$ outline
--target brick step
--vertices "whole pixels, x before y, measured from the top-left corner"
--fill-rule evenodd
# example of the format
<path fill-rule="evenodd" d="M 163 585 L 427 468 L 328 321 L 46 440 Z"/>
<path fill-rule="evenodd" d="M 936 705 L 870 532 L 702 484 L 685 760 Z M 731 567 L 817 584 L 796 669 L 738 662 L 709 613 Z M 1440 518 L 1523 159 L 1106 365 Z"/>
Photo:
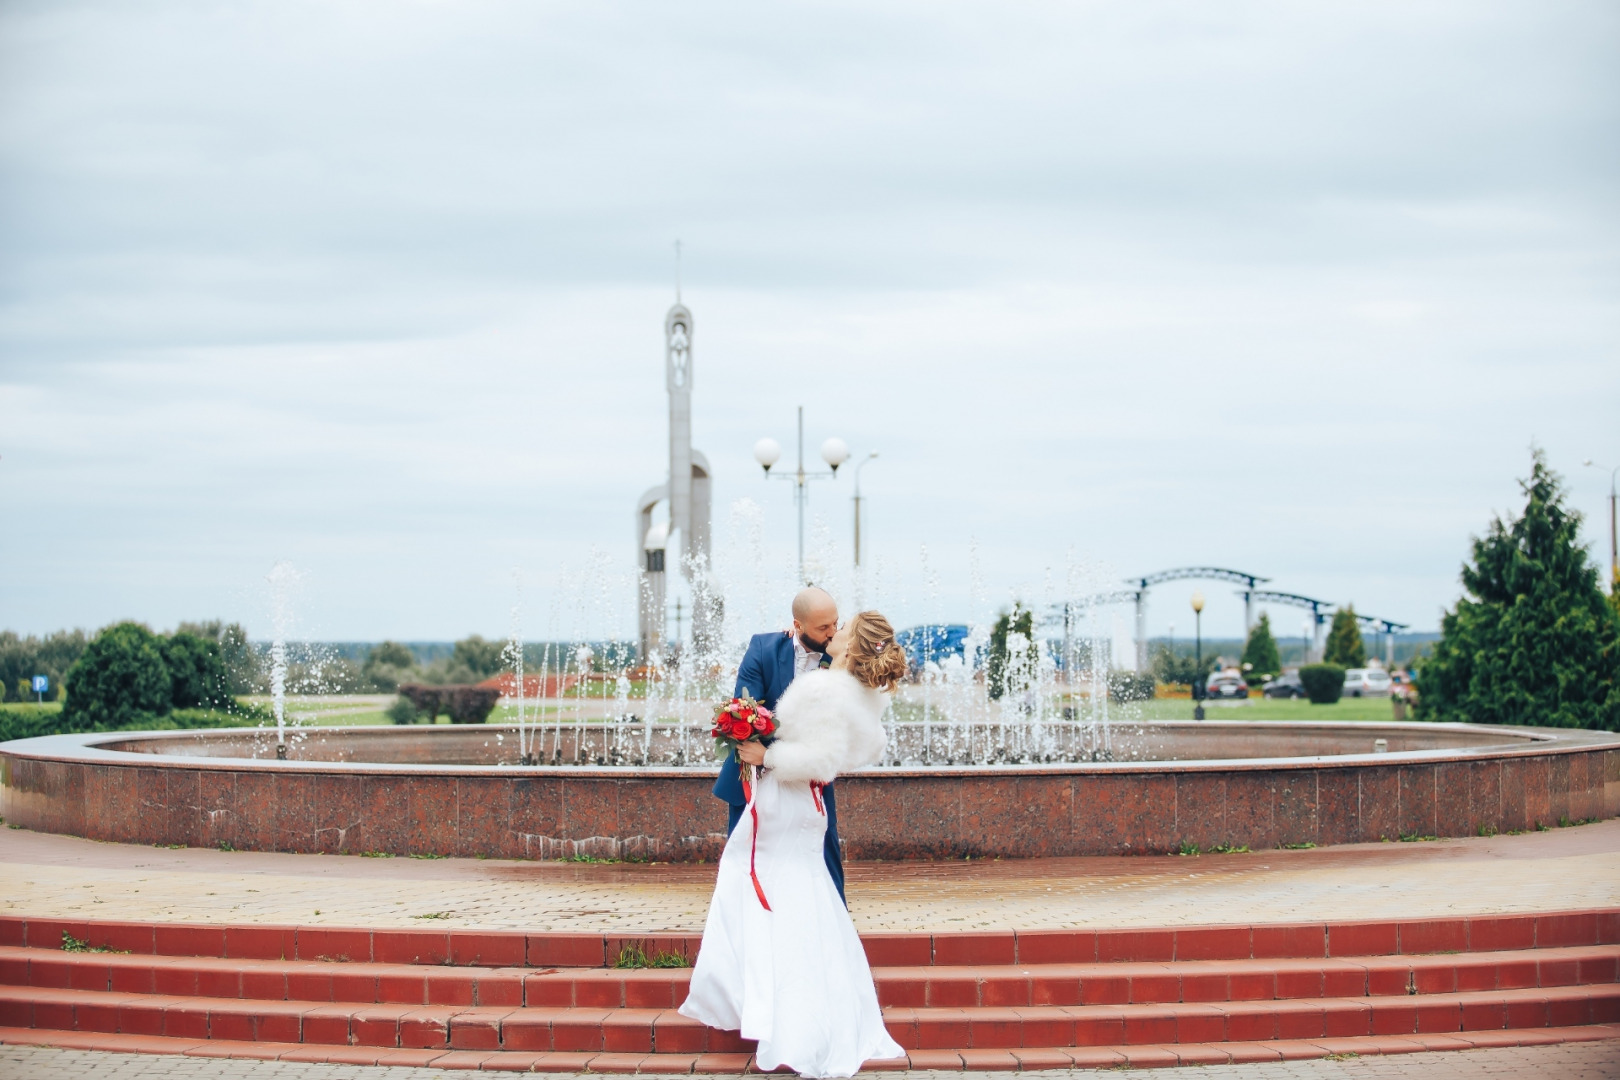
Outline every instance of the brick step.
<path fill-rule="evenodd" d="M 747 1053 L 752 1047 L 734 1033 L 709 1029 L 667 1009 L 456 1007 L 194 998 L 31 987 L 0 987 L 0 1026 L 115 1034 L 413 1049 L 638 1054 Z M 1459 1032 L 1620 1023 L 1620 985 L 1607 984 L 1395 997 L 958 1009 L 889 1007 L 883 1013 L 891 1034 L 906 1051 L 994 1050 L 1361 1037 L 1375 1035 L 1441 1035 Z"/>
<path fill-rule="evenodd" d="M 865 934 L 861 937 L 874 966 L 1159 962 L 1188 960 L 1317 958 L 1515 950 L 1620 943 L 1620 907 L 1555 913 L 1363 922 L 970 933 Z M 627 944 L 694 958 L 699 935 L 659 933 L 623 935 L 285 926 L 237 926 L 46 919 L 0 916 L 0 946 L 60 948 L 65 933 L 90 945 L 141 954 L 271 960 L 289 959 L 500 967 L 608 967 Z"/>
<path fill-rule="evenodd" d="M 1609 983 L 1620 981 L 1620 946 L 1583 947 L 1479 953 L 1327 959 L 1240 960 L 1017 966 L 927 966 L 874 969 L 881 1004 L 912 1007 L 1006 1007 L 1409 995 Z M 143 956 L 0 947 L 0 985 L 214 998 L 429 1005 L 627 1008 L 673 1008 L 684 999 L 691 969 L 530 969 Z"/>
<path fill-rule="evenodd" d="M 1447 955 L 1372 957 L 1317 960 L 1234 960 L 1011 967 L 874 968 L 880 1001 L 883 1005 L 944 1008 L 1056 1006 L 1144 1003 L 1194 1003 L 1400 996 L 1614 983 L 1620 979 L 1620 945 Z M 542 981 L 531 988 L 531 995 L 548 984 Z"/>
<path fill-rule="evenodd" d="M 1332 1055 L 1364 1057 L 1438 1051 L 1497 1048 L 1620 1039 L 1620 1025 L 1591 1025 L 1574 1027 L 1465 1032 L 1452 1035 L 1373 1036 L 1335 1039 L 1081 1047 L 1068 1049 L 916 1051 L 904 1059 L 868 1062 L 862 1072 L 906 1069 L 1015 1071 L 1031 1069 L 1132 1068 L 1254 1063 L 1319 1059 Z M 696 1055 L 400 1049 L 178 1038 L 0 1027 L 0 1044 L 39 1045 L 68 1049 L 374 1066 L 382 1065 L 510 1072 L 531 1072 L 684 1074 L 758 1073 L 751 1055 L 740 1053 Z"/>

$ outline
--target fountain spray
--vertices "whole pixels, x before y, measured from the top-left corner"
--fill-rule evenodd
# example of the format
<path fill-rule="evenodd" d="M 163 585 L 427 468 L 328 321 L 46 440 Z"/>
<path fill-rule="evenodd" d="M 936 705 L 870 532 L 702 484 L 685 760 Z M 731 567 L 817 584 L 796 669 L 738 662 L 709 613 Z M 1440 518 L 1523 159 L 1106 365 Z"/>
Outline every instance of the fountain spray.
<path fill-rule="evenodd" d="M 270 587 L 272 636 L 270 677 L 273 709 L 277 732 L 277 758 L 284 761 L 287 757 L 285 726 L 287 658 L 286 640 L 291 622 L 291 594 L 299 575 L 290 562 L 278 561 L 267 576 Z"/>

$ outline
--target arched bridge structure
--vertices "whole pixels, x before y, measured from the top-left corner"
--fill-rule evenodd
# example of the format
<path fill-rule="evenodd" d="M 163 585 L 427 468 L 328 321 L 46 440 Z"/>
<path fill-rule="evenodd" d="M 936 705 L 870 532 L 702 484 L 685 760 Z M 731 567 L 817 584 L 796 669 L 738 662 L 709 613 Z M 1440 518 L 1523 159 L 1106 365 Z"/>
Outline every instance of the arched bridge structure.
<path fill-rule="evenodd" d="M 1127 580 L 1130 588 L 1094 595 L 1060 605 L 1056 614 L 1068 630 L 1080 611 L 1094 606 L 1129 603 L 1134 604 L 1136 669 L 1142 671 L 1148 668 L 1146 616 L 1148 594 L 1154 586 L 1177 580 L 1213 580 L 1239 585 L 1238 593 L 1244 600 L 1245 634 L 1254 626 L 1254 603 L 1284 604 L 1311 611 L 1313 630 L 1312 653 L 1320 657 L 1324 644 L 1324 628 L 1332 612 L 1339 606 L 1335 603 L 1292 593 L 1258 588 L 1272 579 L 1243 571 L 1211 566 L 1193 566 L 1170 569 Z M 1393 633 L 1410 628 L 1405 624 L 1372 616 L 1357 614 L 1356 618 L 1363 627 L 1384 635 L 1386 663 L 1393 663 Z"/>

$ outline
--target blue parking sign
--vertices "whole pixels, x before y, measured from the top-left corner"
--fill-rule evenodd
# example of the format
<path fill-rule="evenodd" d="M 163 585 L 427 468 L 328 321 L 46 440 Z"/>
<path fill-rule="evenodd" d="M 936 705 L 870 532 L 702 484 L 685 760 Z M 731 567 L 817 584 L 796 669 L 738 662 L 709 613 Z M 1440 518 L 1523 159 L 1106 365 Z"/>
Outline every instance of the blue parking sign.
<path fill-rule="evenodd" d="M 49 691 L 49 677 L 41 675 L 37 675 L 32 678 L 32 690 L 38 694 L 42 694 Z"/>

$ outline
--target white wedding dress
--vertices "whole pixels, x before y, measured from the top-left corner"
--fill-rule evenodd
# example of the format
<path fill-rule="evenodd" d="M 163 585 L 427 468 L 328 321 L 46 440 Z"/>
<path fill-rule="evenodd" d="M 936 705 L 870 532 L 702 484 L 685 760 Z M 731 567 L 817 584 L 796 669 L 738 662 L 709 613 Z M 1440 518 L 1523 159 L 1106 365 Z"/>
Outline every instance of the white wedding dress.
<path fill-rule="evenodd" d="M 779 737 L 767 752 L 767 766 L 752 789 L 753 799 L 725 847 L 689 994 L 678 1012 L 713 1028 L 739 1031 L 744 1038 L 757 1040 L 756 1065 L 766 1072 L 785 1065 L 806 1077 L 850 1077 L 869 1059 L 905 1057 L 885 1028 L 868 962 L 851 920 L 828 873 L 822 852 L 826 821 L 813 781 L 828 782 L 840 772 L 879 761 L 885 746 L 881 718 L 887 696 L 864 687 L 844 671 L 809 672 L 795 680 L 778 704 Z M 769 910 L 755 891 L 755 874 Z"/>

